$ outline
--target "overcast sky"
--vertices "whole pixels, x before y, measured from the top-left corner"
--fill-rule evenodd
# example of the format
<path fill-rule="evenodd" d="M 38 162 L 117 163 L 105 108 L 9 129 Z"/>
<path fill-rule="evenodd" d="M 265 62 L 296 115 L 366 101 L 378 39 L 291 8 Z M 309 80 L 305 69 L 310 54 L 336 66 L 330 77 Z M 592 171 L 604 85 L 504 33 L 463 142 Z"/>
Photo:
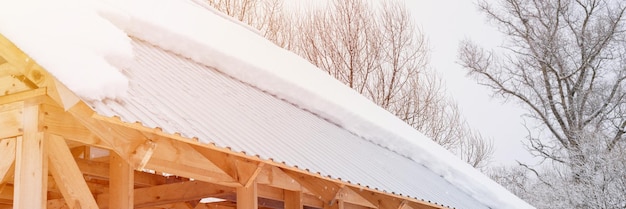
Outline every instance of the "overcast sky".
<path fill-rule="evenodd" d="M 487 48 L 495 48 L 502 44 L 503 38 L 492 25 L 488 24 L 484 15 L 479 12 L 473 0 L 407 0 L 407 5 L 419 26 L 430 42 L 431 54 L 431 66 L 436 69 L 445 80 L 449 92 L 459 104 L 462 109 L 464 115 L 472 127 L 479 130 L 484 136 L 493 139 L 496 147 L 494 159 L 494 164 L 514 165 L 516 160 L 527 162 L 533 161 L 531 156 L 524 148 L 522 144 L 527 134 L 521 115 L 525 112 L 518 105 L 511 103 L 504 103 L 501 98 L 490 98 L 491 92 L 485 87 L 477 85 L 474 79 L 466 76 L 466 71 L 458 64 L 457 49 L 459 41 L 468 38 Z"/>

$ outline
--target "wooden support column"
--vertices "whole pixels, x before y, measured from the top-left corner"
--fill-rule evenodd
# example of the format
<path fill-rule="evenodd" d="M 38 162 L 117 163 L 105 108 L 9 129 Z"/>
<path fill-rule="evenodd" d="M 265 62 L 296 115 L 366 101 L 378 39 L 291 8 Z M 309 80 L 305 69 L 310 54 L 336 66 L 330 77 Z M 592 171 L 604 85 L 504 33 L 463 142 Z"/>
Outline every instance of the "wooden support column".
<path fill-rule="evenodd" d="M 109 173 L 110 171 L 109 192 L 110 196 L 109 203 L 109 208 L 126 209 L 132 209 L 134 206 L 133 199 L 134 201 L 134 171 L 130 165 L 122 158 L 117 154 L 115 152 L 111 152 L 110 157 L 110 166 Z"/>
<path fill-rule="evenodd" d="M 247 187 L 239 187 L 236 189 L 237 209 L 257 209 L 258 207 L 257 182 L 253 182 Z"/>
<path fill-rule="evenodd" d="M 284 190 L 284 208 L 287 209 L 303 209 L 303 199 L 302 192 L 300 191 L 296 191 Z"/>
<path fill-rule="evenodd" d="M 46 142 L 43 138 L 43 134 L 40 130 L 39 125 L 39 105 L 26 106 L 23 110 L 23 127 L 24 133 L 22 137 L 17 137 L 14 185 L 14 208 L 45 208 L 47 200 L 47 180 L 48 174 L 46 150 Z"/>

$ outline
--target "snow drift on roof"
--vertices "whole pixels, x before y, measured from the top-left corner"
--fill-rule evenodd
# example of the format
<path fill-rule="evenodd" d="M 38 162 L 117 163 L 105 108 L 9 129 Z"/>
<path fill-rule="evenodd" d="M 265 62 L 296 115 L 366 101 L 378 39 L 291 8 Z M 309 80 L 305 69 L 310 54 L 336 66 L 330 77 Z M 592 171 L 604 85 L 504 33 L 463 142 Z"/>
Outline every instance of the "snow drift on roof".
<path fill-rule="evenodd" d="M 119 17 L 127 16 L 131 18 L 117 18 L 116 24 L 132 35 L 158 45 L 163 48 L 218 69 L 234 77 L 264 90 L 334 122 L 353 133 L 426 166 L 469 194 L 493 208 L 533 208 L 512 194 L 411 127 L 396 117 L 324 73 L 308 62 L 287 50 L 282 49 L 251 31 L 199 6 L 192 3 L 170 0 L 136 0 L 129 2 L 120 2 L 116 4 L 127 12 Z"/>
<path fill-rule="evenodd" d="M 99 99 L 121 95 L 129 82 L 116 69 L 124 59 L 132 57 L 128 39 L 123 32 L 111 25 L 108 21 L 129 34 L 196 61 L 220 70 L 227 74 L 285 100 L 324 118 L 363 138 L 397 153 L 425 166 L 468 194 L 492 208 L 533 208 L 399 119 L 296 55 L 275 45 L 252 31 L 192 2 L 179 0 L 105 0 L 111 7 L 104 11 L 105 20 L 96 13 L 106 7 L 75 0 L 63 0 L 66 2 L 48 2 L 24 3 L 0 9 L 0 32 L 13 41 L 72 90 L 85 99 Z"/>
<path fill-rule="evenodd" d="M 6 37 L 79 96 L 87 100 L 98 100 L 123 96 L 128 86 L 128 79 L 117 69 L 124 66 L 125 60 L 132 59 L 132 50 L 129 39 L 125 33 L 100 16 L 98 12 L 105 11 L 103 5 L 96 1 L 70 0 L 51 1 L 45 0 L 22 0 L 18 1 L 2 0 L 0 8 L 0 34 Z"/>

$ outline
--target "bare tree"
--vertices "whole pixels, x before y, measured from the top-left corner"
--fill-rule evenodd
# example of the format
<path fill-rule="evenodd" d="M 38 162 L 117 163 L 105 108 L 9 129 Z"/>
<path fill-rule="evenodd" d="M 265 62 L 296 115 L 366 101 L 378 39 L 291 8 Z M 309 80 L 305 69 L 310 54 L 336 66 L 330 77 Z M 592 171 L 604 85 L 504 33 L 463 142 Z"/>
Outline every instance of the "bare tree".
<path fill-rule="evenodd" d="M 497 7 L 481 0 L 479 7 L 508 39 L 501 57 L 485 51 L 468 41 L 464 42 L 460 48 L 460 59 L 463 66 L 483 84 L 489 87 L 497 94 L 518 102 L 529 110 L 528 117 L 541 125 L 528 136 L 529 150 L 536 156 L 566 165 L 566 169 L 559 168 L 572 175 L 564 175 L 562 180 L 570 183 L 570 187 L 578 188 L 579 192 L 573 195 L 571 190 L 562 195 L 570 195 L 566 203 L 576 208 L 616 208 L 625 203 L 626 192 L 618 189 L 624 187 L 622 179 L 626 178 L 624 163 L 626 155 L 624 156 L 626 119 L 626 30 L 624 17 L 626 6 L 623 2 L 604 0 L 574 0 L 570 1 L 552 0 L 499 0 Z"/>
<path fill-rule="evenodd" d="M 475 133 L 463 119 L 455 102 L 447 97 L 442 81 L 436 73 L 428 67 L 428 46 L 425 38 L 414 23 L 403 2 L 398 0 L 375 2 L 356 0 L 335 0 L 316 7 L 308 7 L 297 13 L 285 11 L 281 0 L 262 1 L 248 0 L 212 0 L 212 4 L 221 11 L 255 27 L 267 38 L 280 46 L 297 53 L 332 76 L 396 115 L 443 146 L 452 151 L 475 167 L 484 167 L 493 153 L 493 145 L 479 134 Z"/>

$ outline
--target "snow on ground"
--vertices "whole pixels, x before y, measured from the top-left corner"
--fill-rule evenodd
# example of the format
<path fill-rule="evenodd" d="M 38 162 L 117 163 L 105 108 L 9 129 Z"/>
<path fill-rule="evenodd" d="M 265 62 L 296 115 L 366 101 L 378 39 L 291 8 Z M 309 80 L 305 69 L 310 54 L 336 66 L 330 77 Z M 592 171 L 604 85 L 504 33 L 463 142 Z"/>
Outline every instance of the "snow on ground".
<path fill-rule="evenodd" d="M 128 86 L 128 79 L 117 69 L 123 66 L 126 61 L 132 59 L 132 49 L 129 39 L 124 32 L 99 15 L 98 12 L 107 8 L 95 1 L 75 0 L 61 0 L 57 1 L 39 0 L 0 0 L 0 33 L 10 40 L 39 64 L 46 69 L 80 97 L 87 100 L 99 100 L 107 98 L 114 98 L 124 95 Z"/>

